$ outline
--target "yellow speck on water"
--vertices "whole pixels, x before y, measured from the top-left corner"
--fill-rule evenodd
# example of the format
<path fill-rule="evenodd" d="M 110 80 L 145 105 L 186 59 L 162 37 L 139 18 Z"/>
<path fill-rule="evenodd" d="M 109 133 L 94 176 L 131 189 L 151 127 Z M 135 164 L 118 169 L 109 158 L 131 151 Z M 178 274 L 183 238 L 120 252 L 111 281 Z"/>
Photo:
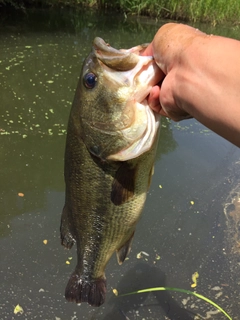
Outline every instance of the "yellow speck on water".
<path fill-rule="evenodd" d="M 156 256 L 156 260 L 160 260 L 160 257 L 157 253 Z"/>
<path fill-rule="evenodd" d="M 193 205 L 194 205 L 194 201 L 190 201 L 190 204 Z"/>
<path fill-rule="evenodd" d="M 199 273 L 198 272 L 194 272 L 194 275 L 193 273 L 192 278 L 193 284 L 191 284 L 191 287 L 194 288 L 197 286 L 197 281 L 199 277 Z"/>
<path fill-rule="evenodd" d="M 159 188 L 162 189 L 162 185 L 159 185 Z"/>
<path fill-rule="evenodd" d="M 117 289 L 114 289 L 112 290 L 115 296 L 118 296 L 118 293 Z"/>
<path fill-rule="evenodd" d="M 43 243 L 46 245 L 48 242 L 49 241 L 45 239 L 44 241 L 43 239 Z"/>
<path fill-rule="evenodd" d="M 68 264 L 69 266 L 70 262 L 71 261 L 66 260 L 66 264 Z"/>
<path fill-rule="evenodd" d="M 23 314 L 24 312 L 23 308 L 18 304 L 14 309 L 14 314 L 19 314 L 17 313 Z"/>
<path fill-rule="evenodd" d="M 72 260 L 72 257 L 68 257 L 68 260 Z"/>
<path fill-rule="evenodd" d="M 24 193 L 19 192 L 18 195 L 20 197 L 24 197 Z"/>

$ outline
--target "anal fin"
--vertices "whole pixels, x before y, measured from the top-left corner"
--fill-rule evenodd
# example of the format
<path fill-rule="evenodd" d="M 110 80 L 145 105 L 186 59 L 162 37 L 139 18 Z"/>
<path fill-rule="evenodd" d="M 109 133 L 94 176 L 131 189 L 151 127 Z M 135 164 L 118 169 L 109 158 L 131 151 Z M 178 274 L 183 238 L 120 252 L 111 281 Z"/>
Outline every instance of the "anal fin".
<path fill-rule="evenodd" d="M 132 239 L 133 241 L 134 232 L 133 232 L 129 239 L 127 241 L 122 247 L 117 250 L 116 255 L 117 253 L 117 259 L 120 266 L 124 261 L 128 255 L 131 249 Z"/>

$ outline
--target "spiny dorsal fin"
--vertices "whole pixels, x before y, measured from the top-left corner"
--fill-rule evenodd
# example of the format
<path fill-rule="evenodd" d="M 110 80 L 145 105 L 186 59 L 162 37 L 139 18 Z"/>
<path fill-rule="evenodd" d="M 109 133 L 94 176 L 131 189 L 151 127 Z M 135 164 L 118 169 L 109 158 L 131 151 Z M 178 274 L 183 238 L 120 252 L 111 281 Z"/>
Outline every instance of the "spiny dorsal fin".
<path fill-rule="evenodd" d="M 133 167 L 131 167 L 128 163 L 124 162 L 123 162 L 117 171 L 114 180 L 112 184 L 111 199 L 112 202 L 116 205 L 120 205 L 124 203 L 133 197 L 134 193 L 135 185 L 135 181 L 137 166 Z"/>
<path fill-rule="evenodd" d="M 129 253 L 131 249 L 132 239 L 133 241 L 134 232 L 133 232 L 129 239 L 127 241 L 121 248 L 117 250 L 116 255 L 117 253 L 117 259 L 120 266 L 122 264 Z"/>

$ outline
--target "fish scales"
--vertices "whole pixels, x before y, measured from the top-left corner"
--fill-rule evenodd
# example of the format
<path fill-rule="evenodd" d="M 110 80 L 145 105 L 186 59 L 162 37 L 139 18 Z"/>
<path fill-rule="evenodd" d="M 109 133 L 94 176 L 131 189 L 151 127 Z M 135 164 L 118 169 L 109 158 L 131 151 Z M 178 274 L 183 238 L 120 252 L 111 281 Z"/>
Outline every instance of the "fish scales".
<path fill-rule="evenodd" d="M 93 306 L 99 306 L 105 301 L 106 289 L 105 267 L 115 251 L 120 265 L 124 261 L 130 250 L 132 240 L 136 226 L 143 208 L 151 178 L 157 144 L 159 127 L 159 119 L 149 108 L 145 102 L 137 101 L 138 91 L 145 91 L 144 99 L 148 95 L 152 85 L 156 82 L 158 77 L 157 70 L 142 85 L 136 80 L 141 68 L 151 68 L 154 64 L 151 57 L 140 58 L 139 53 L 143 48 L 139 46 L 132 49 L 131 63 L 126 68 L 126 62 L 129 58 L 128 50 L 119 51 L 110 47 L 101 38 L 95 38 L 93 50 L 84 62 L 79 82 L 76 91 L 69 119 L 65 155 L 65 180 L 66 186 L 65 201 L 61 221 L 61 239 L 64 246 L 69 249 L 76 243 L 78 260 L 77 265 L 69 280 L 65 292 L 66 299 L 77 303 L 86 302 Z M 114 53 L 114 60 L 111 72 L 117 72 L 113 82 L 110 74 L 112 49 Z M 135 77 L 133 82 L 130 77 Z M 120 96 L 123 91 L 125 96 Z"/>

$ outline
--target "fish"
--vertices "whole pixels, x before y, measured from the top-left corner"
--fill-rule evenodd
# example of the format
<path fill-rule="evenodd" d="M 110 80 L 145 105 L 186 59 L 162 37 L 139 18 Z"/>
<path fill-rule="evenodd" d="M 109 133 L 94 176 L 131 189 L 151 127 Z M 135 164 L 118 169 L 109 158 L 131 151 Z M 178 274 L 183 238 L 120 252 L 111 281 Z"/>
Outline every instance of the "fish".
<path fill-rule="evenodd" d="M 77 264 L 67 284 L 65 291 L 65 297 L 68 301 L 78 303 L 87 302 L 90 306 L 99 307 L 104 303 L 107 292 L 105 270 L 107 264 L 112 255 L 116 252 L 118 263 L 121 265 L 129 253 L 137 223 L 141 215 L 152 176 L 160 126 L 160 115 L 154 113 L 149 107 L 146 99 L 153 85 L 160 81 L 160 72 L 152 57 L 140 55 L 148 45 L 144 44 L 128 49 L 115 49 L 98 36 L 93 41 L 91 51 L 84 61 L 70 112 L 67 130 L 64 167 L 65 186 L 65 203 L 62 211 L 60 231 L 62 245 L 70 250 L 76 242 L 77 250 Z"/>

